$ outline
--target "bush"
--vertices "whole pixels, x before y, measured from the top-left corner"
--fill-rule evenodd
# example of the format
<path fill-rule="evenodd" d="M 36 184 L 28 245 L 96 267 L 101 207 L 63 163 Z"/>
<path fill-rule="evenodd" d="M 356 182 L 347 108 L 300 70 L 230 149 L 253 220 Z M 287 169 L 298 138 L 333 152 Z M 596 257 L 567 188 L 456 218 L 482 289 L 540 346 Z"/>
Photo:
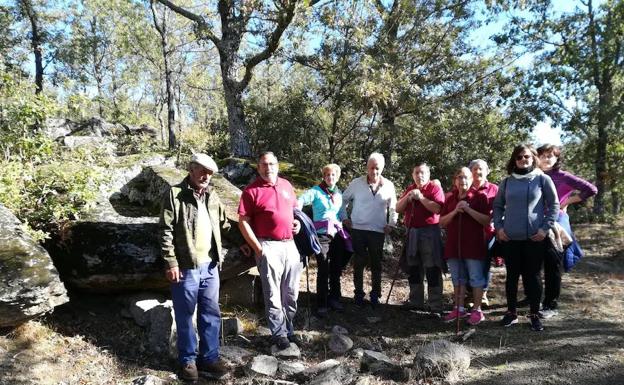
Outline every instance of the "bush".
<path fill-rule="evenodd" d="M 105 175 L 96 167 L 88 167 L 80 166 L 86 164 L 97 165 L 102 155 L 95 151 L 81 151 L 67 152 L 40 130 L 41 123 L 58 110 L 57 104 L 51 99 L 43 95 L 35 95 L 31 85 L 14 78 L 8 74 L 0 72 L 0 149 L 2 153 L 0 160 L 0 203 L 10 209 L 30 229 L 33 236 L 40 240 L 48 236 L 49 232 L 66 220 L 76 218 L 80 212 L 94 202 L 98 191 L 98 185 L 104 181 Z"/>

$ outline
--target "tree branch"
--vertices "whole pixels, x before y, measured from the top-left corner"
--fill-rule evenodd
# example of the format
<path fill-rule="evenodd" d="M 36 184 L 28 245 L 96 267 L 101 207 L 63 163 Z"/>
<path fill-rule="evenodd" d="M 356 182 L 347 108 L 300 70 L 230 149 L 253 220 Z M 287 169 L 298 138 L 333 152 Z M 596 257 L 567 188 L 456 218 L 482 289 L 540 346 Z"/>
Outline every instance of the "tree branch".
<path fill-rule="evenodd" d="M 168 0 L 156 0 L 166 6 L 173 11 L 178 14 L 196 23 L 197 28 L 197 32 L 204 36 L 219 48 L 221 41 L 214 34 L 208 24 L 202 16 L 196 14 L 191 12 L 186 9 L 181 7 L 174 4 Z"/>

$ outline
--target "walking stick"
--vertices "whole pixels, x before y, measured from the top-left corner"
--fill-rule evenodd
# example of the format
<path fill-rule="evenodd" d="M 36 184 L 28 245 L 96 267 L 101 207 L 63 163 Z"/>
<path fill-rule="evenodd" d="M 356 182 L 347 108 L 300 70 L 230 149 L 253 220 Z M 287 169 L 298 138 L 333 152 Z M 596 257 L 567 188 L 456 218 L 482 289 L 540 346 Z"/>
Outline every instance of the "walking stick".
<path fill-rule="evenodd" d="M 395 271 L 393 278 L 391 282 L 391 286 L 390 286 L 388 294 L 386 299 L 385 304 L 388 305 L 390 296 L 394 286 L 395 282 L 398 277 L 399 272 L 400 268 L 400 264 L 399 262 Z"/>
<path fill-rule="evenodd" d="M 460 324 L 459 301 L 459 297 L 461 293 L 461 283 L 458 279 L 459 287 L 456 296 L 456 310 L 457 318 L 456 331 L 456 335 L 460 335 Z M 459 264 L 461 268 L 461 264 L 462 256 L 461 249 L 462 217 L 462 213 L 459 213 L 458 226 L 458 252 Z"/>
<path fill-rule="evenodd" d="M 309 256 L 306 256 L 305 271 L 306 269 L 306 280 L 307 300 L 307 324 L 310 328 L 311 310 L 310 289 L 309 278 L 309 268 L 308 270 L 309 262 Z"/>

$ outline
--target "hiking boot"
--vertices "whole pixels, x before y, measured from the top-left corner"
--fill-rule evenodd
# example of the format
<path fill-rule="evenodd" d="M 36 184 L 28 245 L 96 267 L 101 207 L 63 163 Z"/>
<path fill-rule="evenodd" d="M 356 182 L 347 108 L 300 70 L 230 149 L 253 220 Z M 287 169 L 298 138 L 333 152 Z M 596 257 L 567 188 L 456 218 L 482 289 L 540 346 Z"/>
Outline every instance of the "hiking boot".
<path fill-rule="evenodd" d="M 505 327 L 509 327 L 510 326 L 518 323 L 518 318 L 516 314 L 515 313 L 507 312 L 504 316 L 500 322 L 501 325 Z"/>
<path fill-rule="evenodd" d="M 202 372 L 206 372 L 212 376 L 219 378 L 224 376 L 228 373 L 230 369 L 227 363 L 220 358 L 213 362 L 199 362 L 197 365 L 197 369 Z"/>
<path fill-rule="evenodd" d="M 542 331 L 545 329 L 544 328 L 540 320 L 540 318 L 537 314 L 533 314 L 529 316 L 531 330 L 536 331 Z"/>
<path fill-rule="evenodd" d="M 289 348 L 290 346 L 290 342 L 288 338 L 283 336 L 279 336 L 281 337 L 274 337 L 273 342 L 279 350 L 283 350 Z"/>
<path fill-rule="evenodd" d="M 470 315 L 467 321 L 469 324 L 474 326 L 479 324 L 480 322 L 485 320 L 485 316 L 481 310 L 473 310 L 470 314 Z"/>
<path fill-rule="evenodd" d="M 443 318 L 444 322 L 450 322 L 455 321 L 458 317 L 461 318 L 465 318 L 468 314 L 464 311 L 458 311 L 457 307 L 454 308 L 454 309 Z"/>
<path fill-rule="evenodd" d="M 303 343 L 302 339 L 296 334 L 291 334 L 293 335 L 290 335 L 286 338 L 290 341 L 289 342 L 293 343 L 299 347 L 301 347 Z"/>
<path fill-rule="evenodd" d="M 185 381 L 197 381 L 198 379 L 198 371 L 195 362 L 192 361 L 182 365 L 180 373 L 180 378 Z"/>
<path fill-rule="evenodd" d="M 538 314 L 539 318 L 546 319 L 548 319 L 558 315 L 558 311 L 556 309 L 552 309 L 547 307 L 544 307 L 543 309 L 538 312 Z"/>
<path fill-rule="evenodd" d="M 339 300 L 335 299 L 329 299 L 328 302 L 329 307 L 337 311 L 342 311 L 344 310 L 344 306 Z"/>

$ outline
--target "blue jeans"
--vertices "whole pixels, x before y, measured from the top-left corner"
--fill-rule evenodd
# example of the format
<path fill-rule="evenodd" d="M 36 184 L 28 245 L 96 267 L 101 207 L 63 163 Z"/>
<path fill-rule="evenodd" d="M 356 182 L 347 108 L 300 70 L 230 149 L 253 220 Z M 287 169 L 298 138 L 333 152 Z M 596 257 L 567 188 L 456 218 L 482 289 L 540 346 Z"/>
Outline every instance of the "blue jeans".
<path fill-rule="evenodd" d="M 454 286 L 465 286 L 468 282 L 471 287 L 479 288 L 484 286 L 485 282 L 485 277 L 483 273 L 483 261 L 475 259 L 463 259 L 451 258 L 447 260 L 447 265 L 450 271 L 452 281 Z"/>
<path fill-rule="evenodd" d="M 179 283 L 171 283 L 172 298 L 177 328 L 177 337 L 178 359 L 181 364 L 197 361 L 210 363 L 216 361 L 219 356 L 219 339 L 221 323 L 220 311 L 218 302 L 220 282 L 218 268 L 215 262 L 200 264 L 196 269 L 180 269 L 182 276 Z M 197 350 L 197 339 L 192 319 L 197 306 L 197 325 L 199 337 L 199 354 Z"/>

